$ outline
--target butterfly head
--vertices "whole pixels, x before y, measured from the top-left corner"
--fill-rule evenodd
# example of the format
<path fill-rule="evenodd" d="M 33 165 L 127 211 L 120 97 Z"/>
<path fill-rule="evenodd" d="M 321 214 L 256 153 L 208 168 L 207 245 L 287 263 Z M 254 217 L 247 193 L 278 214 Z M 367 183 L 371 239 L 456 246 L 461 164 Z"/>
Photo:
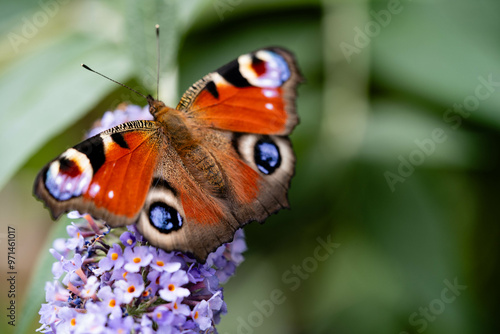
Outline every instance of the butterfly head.
<path fill-rule="evenodd" d="M 153 98 L 150 94 L 149 96 L 148 94 L 147 99 L 149 106 L 149 110 L 152 116 L 155 117 L 162 109 L 166 108 L 166 105 L 162 102 Z"/>

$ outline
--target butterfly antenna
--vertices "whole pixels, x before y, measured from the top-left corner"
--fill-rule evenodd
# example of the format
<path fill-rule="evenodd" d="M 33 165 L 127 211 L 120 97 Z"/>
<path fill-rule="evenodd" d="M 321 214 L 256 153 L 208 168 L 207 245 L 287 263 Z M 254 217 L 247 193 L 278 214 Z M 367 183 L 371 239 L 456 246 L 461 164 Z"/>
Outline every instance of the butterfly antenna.
<path fill-rule="evenodd" d="M 156 27 L 156 32 L 157 50 L 157 95 L 157 99 L 159 99 L 159 88 L 160 70 L 160 53 L 159 34 L 159 24 L 156 24 L 155 29 Z"/>
<path fill-rule="evenodd" d="M 105 78 L 115 83 L 124 87 L 137 94 L 149 101 L 148 97 L 147 97 L 143 94 L 135 90 L 128 86 L 110 78 L 92 69 L 86 65 L 85 64 L 81 64 L 81 66 L 87 70 L 88 70 Z"/>

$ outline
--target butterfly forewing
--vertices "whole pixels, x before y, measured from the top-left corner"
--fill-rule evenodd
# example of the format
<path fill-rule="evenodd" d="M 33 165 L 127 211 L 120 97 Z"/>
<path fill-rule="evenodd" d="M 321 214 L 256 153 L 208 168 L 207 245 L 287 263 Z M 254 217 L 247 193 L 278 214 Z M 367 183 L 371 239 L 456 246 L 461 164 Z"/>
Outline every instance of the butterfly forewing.
<path fill-rule="evenodd" d="M 298 122 L 295 106 L 296 89 L 297 85 L 302 79 L 294 58 L 290 52 L 280 48 L 267 48 L 243 55 L 214 72 L 207 75 L 195 84 L 184 94 L 177 108 L 194 114 L 194 117 L 208 126 L 231 131 L 264 134 L 288 135 Z"/>
<path fill-rule="evenodd" d="M 89 213 L 108 222 L 111 226 L 117 226 L 134 223 L 143 205 L 146 195 L 149 190 L 149 183 L 156 168 L 162 138 L 157 123 L 150 121 L 136 121 L 123 124 L 94 136 L 67 150 L 41 170 L 35 182 L 34 192 L 37 197 L 45 202 L 55 219 L 63 213 L 73 210 Z"/>

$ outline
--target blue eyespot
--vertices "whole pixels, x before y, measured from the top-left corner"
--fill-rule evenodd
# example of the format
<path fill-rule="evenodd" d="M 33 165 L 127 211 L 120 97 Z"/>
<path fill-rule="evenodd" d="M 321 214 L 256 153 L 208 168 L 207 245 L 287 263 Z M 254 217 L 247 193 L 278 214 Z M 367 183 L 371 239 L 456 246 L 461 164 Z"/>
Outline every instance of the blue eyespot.
<path fill-rule="evenodd" d="M 177 230 L 181 228 L 183 223 L 183 219 L 179 212 L 173 208 L 162 202 L 155 202 L 150 206 L 149 213 L 149 218 L 152 225 L 162 233 L 169 233 L 173 231 Z"/>
<path fill-rule="evenodd" d="M 290 78 L 291 74 L 289 66 L 284 58 L 280 55 L 278 53 L 267 50 L 260 50 L 253 56 L 252 63 L 252 68 L 257 76 L 253 77 L 245 77 L 251 85 L 264 88 L 276 88 L 281 86 Z"/>
<path fill-rule="evenodd" d="M 281 162 L 281 157 L 278 146 L 270 139 L 261 139 L 255 144 L 254 151 L 254 159 L 257 166 L 259 170 L 263 173 L 267 175 L 272 174 L 280 166 Z"/>

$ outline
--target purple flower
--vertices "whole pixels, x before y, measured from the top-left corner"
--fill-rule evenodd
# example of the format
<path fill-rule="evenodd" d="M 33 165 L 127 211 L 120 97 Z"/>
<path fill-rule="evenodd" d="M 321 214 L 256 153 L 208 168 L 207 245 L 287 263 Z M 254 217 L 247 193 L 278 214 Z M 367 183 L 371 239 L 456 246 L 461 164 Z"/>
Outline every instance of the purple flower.
<path fill-rule="evenodd" d="M 141 267 L 144 267 L 150 264 L 150 263 L 153 258 L 153 254 L 151 254 L 147 246 L 141 246 L 132 248 L 127 247 L 124 252 L 124 256 L 125 262 L 124 269 L 129 272 L 139 272 Z"/>
<path fill-rule="evenodd" d="M 173 314 L 179 316 L 183 316 L 185 317 L 190 315 L 191 310 L 189 306 L 184 304 L 182 304 L 182 298 L 180 298 L 170 304 L 170 308 L 171 308 Z"/>
<path fill-rule="evenodd" d="M 43 325 L 50 327 L 51 325 L 55 324 L 56 321 L 60 321 L 59 315 L 60 307 L 54 304 L 42 304 L 41 308 L 39 312 L 40 316 L 41 316 L 40 323 L 43 323 L 42 327 L 44 327 Z"/>
<path fill-rule="evenodd" d="M 141 331 L 143 334 L 147 334 L 154 333 L 153 328 L 153 323 L 151 319 L 148 315 L 144 314 L 141 319 L 140 325 Z"/>
<path fill-rule="evenodd" d="M 223 300 L 222 299 L 222 293 L 221 291 L 217 291 L 208 301 L 208 305 L 209 304 L 211 310 L 216 311 L 220 311 L 221 309 L 224 305 L 225 304 Z"/>
<path fill-rule="evenodd" d="M 133 246 L 134 246 L 136 242 L 136 238 L 135 237 L 132 233 L 128 232 L 124 232 L 119 238 L 123 245 L 132 247 Z"/>
<path fill-rule="evenodd" d="M 69 215 L 76 222 L 67 227 L 68 239 L 56 239 L 50 252 L 57 261 L 51 266 L 55 281 L 45 284 L 46 300 L 39 311 L 41 327 L 37 331 L 45 333 L 131 333 L 216 333 L 215 325 L 227 311 L 221 284 L 234 274 L 236 268 L 243 260 L 242 252 L 246 250 L 243 232 L 237 230 L 233 242 L 222 245 L 208 256 L 206 263 L 201 264 L 189 255 L 178 252 L 166 252 L 150 245 L 142 236 L 134 225 L 127 226 L 127 230 L 109 230 L 103 222 L 93 220 L 89 215 L 73 212 Z M 93 132 L 97 133 L 126 121 L 151 118 L 147 108 L 128 106 L 118 110 L 107 113 Z"/>
<path fill-rule="evenodd" d="M 49 302 L 65 301 L 67 300 L 69 296 L 69 292 L 67 289 L 63 288 L 59 281 L 55 281 L 53 282 L 46 282 L 45 286 L 46 294 L 46 300 Z"/>
<path fill-rule="evenodd" d="M 167 325 L 171 324 L 174 318 L 173 314 L 166 306 L 162 305 L 157 307 L 156 308 L 151 314 L 151 319 L 156 323 L 159 325 Z"/>
<path fill-rule="evenodd" d="M 118 109 L 112 112 L 108 111 L 104 114 L 102 119 L 97 123 L 94 126 L 87 135 L 88 138 L 94 136 L 101 132 L 123 123 L 135 120 L 152 120 L 153 118 L 149 111 L 149 106 L 141 107 L 134 105 L 129 105 L 124 109 Z"/>
<path fill-rule="evenodd" d="M 126 279 L 126 277 L 128 274 L 128 272 L 124 270 L 126 269 L 120 268 L 121 269 L 117 269 L 113 270 L 109 280 L 112 281 L 123 279 Z"/>
<path fill-rule="evenodd" d="M 161 272 L 154 270 L 149 272 L 147 276 L 147 280 L 151 283 L 149 283 L 146 290 L 148 290 L 150 294 L 154 295 L 160 288 L 160 277 L 162 272 Z"/>
<path fill-rule="evenodd" d="M 77 253 L 71 260 L 64 260 L 62 266 L 65 272 L 71 273 L 81 268 L 83 261 L 82 262 L 82 257 L 81 255 Z"/>
<path fill-rule="evenodd" d="M 96 291 L 99 286 L 99 284 L 98 280 L 96 276 L 91 276 L 87 281 L 87 282 L 81 291 L 81 297 L 86 298 L 93 298 L 95 295 Z"/>
<path fill-rule="evenodd" d="M 56 250 L 51 248 L 49 251 L 58 261 L 59 262 L 54 262 L 52 266 L 52 273 L 56 279 L 60 278 L 61 276 L 64 272 L 63 264 L 65 259 L 63 255 L 62 255 Z"/>
<path fill-rule="evenodd" d="M 137 229 L 136 225 L 128 225 L 127 227 L 128 231 L 132 234 L 133 237 L 135 237 L 137 242 L 143 242 L 144 240 L 143 236 L 140 233 Z"/>
<path fill-rule="evenodd" d="M 180 298 L 186 297 L 190 295 L 189 289 L 181 287 L 189 282 L 188 276 L 184 270 L 180 270 L 174 273 L 170 273 L 166 272 L 161 275 L 160 280 L 160 284 L 163 288 L 159 292 L 161 298 L 167 301 L 174 301 Z"/>
<path fill-rule="evenodd" d="M 121 317 L 122 313 L 120 306 L 124 301 L 123 294 L 121 293 L 115 295 L 112 290 L 110 286 L 106 286 L 101 288 L 97 295 L 100 300 L 99 304 L 101 305 L 102 309 L 106 314 L 110 314 L 110 318 Z"/>
<path fill-rule="evenodd" d="M 134 324 L 134 319 L 130 316 L 128 316 L 124 318 L 118 317 L 120 318 L 114 318 L 109 321 L 108 322 L 108 328 L 107 333 L 113 334 L 120 333 L 130 333 L 133 328 Z"/>
<path fill-rule="evenodd" d="M 212 325 L 212 317 L 213 315 L 208 302 L 205 300 L 203 300 L 195 306 L 192 312 L 192 318 L 194 322 L 198 324 L 201 330 L 205 330 L 211 327 Z"/>
<path fill-rule="evenodd" d="M 172 273 L 180 269 L 181 267 L 181 263 L 172 261 L 173 257 L 171 253 L 167 253 L 161 249 L 156 249 L 153 247 L 151 247 L 150 250 L 154 255 L 151 263 L 151 267 L 160 272 L 164 271 Z"/>
<path fill-rule="evenodd" d="M 67 229 L 67 233 L 73 238 L 68 239 L 66 243 L 66 247 L 70 250 L 74 250 L 78 248 L 82 248 L 84 243 L 84 239 L 80 232 L 80 231 L 77 226 L 72 225 L 68 225 L 66 229 Z"/>
<path fill-rule="evenodd" d="M 144 290 L 144 282 L 142 276 L 139 274 L 132 273 L 127 275 L 125 280 L 115 281 L 115 286 L 123 291 L 123 301 L 128 304 L 132 299 L 140 296 Z"/>
<path fill-rule="evenodd" d="M 122 251 L 121 247 L 117 244 L 114 244 L 109 250 L 107 254 L 107 256 L 100 260 L 99 265 L 101 271 L 107 271 L 111 269 L 112 268 L 118 269 L 122 267 L 125 261 L 122 255 Z"/>
<path fill-rule="evenodd" d="M 74 333 L 77 327 L 77 319 L 78 313 L 75 309 L 66 307 L 60 310 L 59 314 L 59 318 L 61 321 L 57 324 L 56 329 L 57 327 L 57 332 L 66 333 Z"/>
<path fill-rule="evenodd" d="M 107 319 L 105 315 L 99 312 L 78 313 L 76 319 L 76 328 L 75 333 L 89 334 L 98 333 L 104 333 L 105 331 Z"/>

